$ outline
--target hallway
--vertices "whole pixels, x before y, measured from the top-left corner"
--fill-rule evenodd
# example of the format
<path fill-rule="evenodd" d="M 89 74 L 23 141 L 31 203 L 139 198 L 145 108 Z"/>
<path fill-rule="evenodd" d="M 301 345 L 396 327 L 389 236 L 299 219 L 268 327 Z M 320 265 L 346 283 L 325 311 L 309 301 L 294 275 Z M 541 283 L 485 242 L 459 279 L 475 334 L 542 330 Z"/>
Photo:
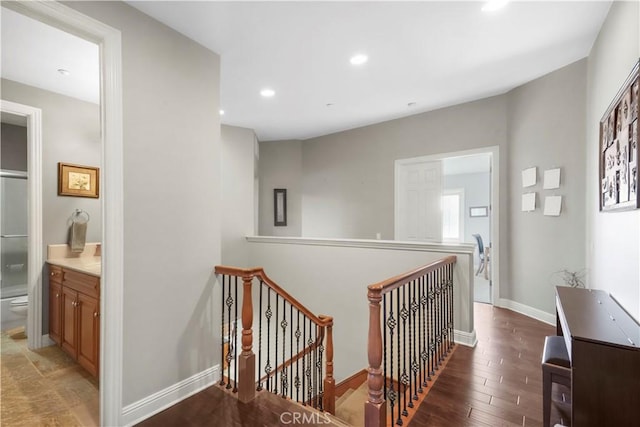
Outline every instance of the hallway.
<path fill-rule="evenodd" d="M 541 426 L 542 412 L 541 354 L 545 336 L 555 334 L 555 328 L 512 311 L 478 303 L 474 305 L 478 344 L 474 349 L 459 345 L 436 383 L 411 421 L 411 426 Z M 276 396 L 261 392 L 256 400 L 248 404 L 242 404 L 228 394 L 212 386 L 138 425 L 146 427 L 159 426 L 281 426 L 289 424 L 288 413 L 293 408 L 306 412 L 302 407 L 297 407 Z M 560 411 L 552 406 L 552 422 L 560 422 Z M 313 422 L 304 425 L 327 425 L 323 414 Z M 565 412 L 569 406 L 562 406 Z"/>

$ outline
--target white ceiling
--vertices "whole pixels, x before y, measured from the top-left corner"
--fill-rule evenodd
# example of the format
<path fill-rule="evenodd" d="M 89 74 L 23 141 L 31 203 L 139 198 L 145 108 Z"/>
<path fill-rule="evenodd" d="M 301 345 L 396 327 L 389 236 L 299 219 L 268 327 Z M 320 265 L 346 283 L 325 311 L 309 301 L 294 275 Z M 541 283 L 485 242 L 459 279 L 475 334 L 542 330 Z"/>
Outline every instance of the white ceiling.
<path fill-rule="evenodd" d="M 503 93 L 526 82 L 587 56 L 612 2 L 544 1 L 512 2 L 499 12 L 481 12 L 482 2 L 433 1 L 419 2 L 311 2 L 213 2 L 146 1 L 128 3 L 218 53 L 221 58 L 221 109 L 225 110 L 222 123 L 254 129 L 260 140 L 305 139 Z M 46 51 L 31 55 L 42 42 L 40 31 L 23 31 L 12 40 L 3 7 L 2 28 L 2 76 L 40 87 L 44 84 L 25 80 L 30 67 L 40 71 L 61 68 L 59 56 L 64 53 L 80 53 L 81 49 L 55 41 L 52 34 L 45 37 L 51 42 Z M 48 66 L 25 61 L 27 70 L 11 71 L 11 77 L 4 72 L 21 56 L 50 60 Z M 370 57 L 366 64 L 355 68 L 348 62 L 351 55 L 362 52 Z M 258 92 L 265 87 L 273 88 L 277 94 L 271 99 L 262 98 Z M 88 95 L 71 95 L 88 100 Z M 86 60 L 82 54 L 79 66 Z"/>
<path fill-rule="evenodd" d="M 1 74 L 4 78 L 66 95 L 72 97 L 95 103 L 99 103 L 99 49 L 97 45 L 3 7 L 1 11 Z M 68 70 L 70 74 L 65 76 L 58 72 L 58 68 Z"/>

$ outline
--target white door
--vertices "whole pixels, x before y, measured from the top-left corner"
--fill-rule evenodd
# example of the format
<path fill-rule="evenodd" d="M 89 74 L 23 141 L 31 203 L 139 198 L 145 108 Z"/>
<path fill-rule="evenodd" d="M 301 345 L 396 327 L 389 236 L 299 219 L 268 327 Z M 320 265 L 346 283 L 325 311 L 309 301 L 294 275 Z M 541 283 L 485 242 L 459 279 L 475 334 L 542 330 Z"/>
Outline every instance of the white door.
<path fill-rule="evenodd" d="M 415 241 L 442 241 L 442 215 L 441 208 L 442 186 L 441 180 L 442 168 L 440 161 L 426 161 L 422 162 L 405 164 L 396 163 L 396 215 L 395 220 L 396 240 Z"/>

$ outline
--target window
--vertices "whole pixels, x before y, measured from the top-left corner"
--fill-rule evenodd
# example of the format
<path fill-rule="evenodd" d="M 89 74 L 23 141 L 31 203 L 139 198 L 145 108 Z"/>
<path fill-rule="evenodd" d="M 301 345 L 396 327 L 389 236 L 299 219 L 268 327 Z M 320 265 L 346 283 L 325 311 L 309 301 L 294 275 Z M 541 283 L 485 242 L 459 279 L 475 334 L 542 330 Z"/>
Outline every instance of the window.
<path fill-rule="evenodd" d="M 450 241 L 459 242 L 463 240 L 463 217 L 462 213 L 464 204 L 464 189 L 456 189 L 454 190 L 444 190 L 442 198 L 442 211 L 443 241 Z"/>

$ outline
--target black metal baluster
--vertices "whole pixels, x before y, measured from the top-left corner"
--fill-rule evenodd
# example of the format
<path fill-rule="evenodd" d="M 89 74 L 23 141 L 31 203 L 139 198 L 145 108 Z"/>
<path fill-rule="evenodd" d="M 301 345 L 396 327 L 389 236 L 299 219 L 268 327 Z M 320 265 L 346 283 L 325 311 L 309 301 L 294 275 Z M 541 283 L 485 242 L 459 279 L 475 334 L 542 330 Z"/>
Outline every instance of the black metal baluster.
<path fill-rule="evenodd" d="M 390 403 L 391 417 L 393 421 L 395 403 L 396 399 L 396 394 L 394 386 L 393 371 L 394 349 L 394 344 L 393 340 L 394 336 L 394 330 L 396 325 L 396 321 L 393 314 L 393 291 L 389 292 L 390 303 L 389 316 L 387 320 L 387 327 L 389 328 L 390 354 L 390 361 L 389 366 L 390 372 L 389 376 L 390 388 L 388 395 Z M 386 382 L 386 376 L 385 379 Z"/>
<path fill-rule="evenodd" d="M 440 291 L 442 294 L 442 323 L 441 327 L 442 329 L 440 333 L 442 336 L 442 360 L 446 359 L 449 348 L 447 341 L 447 315 L 449 308 L 447 305 L 447 280 L 444 267 L 441 267 L 440 272 L 442 279 L 440 287 Z"/>
<path fill-rule="evenodd" d="M 280 298 L 277 292 L 275 294 L 276 301 L 275 316 L 275 324 L 274 322 L 275 330 L 275 348 L 274 346 L 275 360 L 273 382 L 274 388 L 273 393 L 278 395 L 278 370 L 279 372 L 278 365 L 278 336 L 279 324 L 278 320 L 279 312 L 279 300 Z"/>
<path fill-rule="evenodd" d="M 445 280 L 445 298 L 446 302 L 444 331 L 445 337 L 445 354 L 449 354 L 451 346 L 449 330 L 450 326 L 450 320 L 449 316 L 452 303 L 450 297 L 449 266 L 448 264 L 444 266 Z"/>
<path fill-rule="evenodd" d="M 440 366 L 444 358 L 443 349 L 443 337 L 442 333 L 443 329 L 443 308 L 442 275 L 442 270 L 439 268 L 437 272 L 439 278 L 438 283 L 437 293 L 439 302 L 438 306 L 439 310 L 439 314 L 438 319 L 439 319 L 438 328 L 438 339 L 439 361 Z"/>
<path fill-rule="evenodd" d="M 411 289 L 412 283 L 408 282 L 402 288 L 406 288 L 408 305 L 408 324 L 409 346 L 408 356 L 409 360 L 409 369 L 407 374 L 407 378 L 409 387 L 409 392 L 408 399 L 405 397 L 408 401 L 407 405 L 409 408 L 413 408 L 413 402 L 412 398 L 413 394 L 412 369 L 413 361 L 413 352 L 412 348 L 413 344 L 412 333 L 412 319 L 411 315 L 412 305 Z M 405 364 L 407 359 L 407 355 L 405 355 Z M 406 395 L 406 389 L 405 392 Z"/>
<path fill-rule="evenodd" d="M 434 336 L 435 340 L 436 348 L 435 371 L 439 370 L 440 363 L 441 359 L 440 350 L 440 294 L 439 289 L 440 279 L 438 270 L 434 270 L 435 278 L 434 286 L 435 302 L 435 334 Z"/>
<path fill-rule="evenodd" d="M 267 286 L 267 309 L 265 313 L 265 316 L 267 320 L 267 346 L 266 350 L 267 356 L 266 364 L 264 369 L 266 376 L 266 388 L 268 391 L 272 391 L 271 382 L 271 373 L 272 367 L 270 363 L 271 348 L 270 343 L 270 329 L 271 331 L 270 322 L 271 318 L 273 314 L 271 307 L 271 288 Z"/>
<path fill-rule="evenodd" d="M 318 407 L 318 399 L 319 391 L 317 374 L 318 352 L 318 328 L 316 324 L 312 322 L 312 329 L 314 333 L 314 345 L 316 346 L 313 351 L 313 362 L 312 369 L 313 385 L 314 383 L 313 390 L 313 397 L 314 403 L 313 407 L 317 409 Z"/>
<path fill-rule="evenodd" d="M 433 271 L 429 273 L 428 280 L 428 288 L 429 310 L 429 329 L 428 327 L 429 335 L 429 380 L 431 380 L 431 376 L 435 375 L 435 365 L 434 361 L 435 355 L 434 327 L 434 304 L 435 294 L 433 289 L 434 283 L 434 275 Z"/>
<path fill-rule="evenodd" d="M 286 329 L 288 325 L 286 318 L 286 302 L 287 301 L 283 300 L 283 311 L 282 315 L 283 317 L 280 325 L 282 329 L 283 341 L 282 346 L 283 344 L 282 353 L 283 367 L 281 375 L 281 395 L 285 399 L 288 388 L 288 381 L 287 368 L 285 363 L 286 361 L 286 357 L 285 353 L 286 349 Z"/>
<path fill-rule="evenodd" d="M 407 360 L 407 320 L 409 313 L 406 307 L 406 290 L 407 286 L 405 284 L 402 288 L 402 303 L 401 316 L 403 320 L 402 322 L 403 344 L 403 355 L 402 360 L 403 370 L 401 380 L 403 387 L 403 407 L 402 416 L 408 416 L 407 405 L 407 386 L 409 383 L 409 379 L 406 368 Z"/>
<path fill-rule="evenodd" d="M 427 304 L 428 300 L 426 288 L 427 284 L 427 279 L 426 275 L 421 276 L 421 281 L 420 292 L 421 290 L 420 303 L 422 308 L 421 313 L 421 321 L 422 343 L 421 348 L 422 378 L 421 387 L 427 387 L 428 373 L 429 372 L 428 365 L 428 353 L 427 330 L 428 323 L 427 318 Z"/>
<path fill-rule="evenodd" d="M 438 343 L 439 333 L 439 299 L 438 286 L 439 282 L 438 271 L 434 269 L 434 282 L 433 286 L 434 298 L 434 344 L 435 348 L 434 363 L 434 367 L 435 371 L 439 371 L 440 358 L 439 347 Z"/>
<path fill-rule="evenodd" d="M 297 358 L 296 363 L 296 375 L 294 383 L 296 390 L 296 402 L 300 402 L 299 394 L 301 382 L 299 372 L 299 365 L 300 357 L 299 359 L 300 347 L 300 338 L 302 334 L 300 330 L 300 312 L 301 311 L 297 310 L 297 328 L 295 333 L 296 341 L 296 354 Z M 303 369 L 304 371 L 304 364 Z"/>
<path fill-rule="evenodd" d="M 318 372 L 318 406 L 321 412 L 324 410 L 323 405 L 323 397 L 324 393 L 323 384 L 323 364 L 324 342 L 324 338 L 326 337 L 325 332 L 326 334 L 326 328 L 322 326 L 322 334 L 320 335 L 322 339 L 319 344 L 318 351 L 318 360 L 317 364 Z"/>
<path fill-rule="evenodd" d="M 221 339 L 220 343 L 221 347 L 221 363 L 223 363 L 223 372 L 219 383 L 220 387 L 225 385 L 224 376 L 224 363 L 225 359 L 224 346 L 225 334 L 224 336 L 225 316 L 224 318 L 225 312 L 225 284 L 227 275 L 222 275 L 222 287 L 221 310 Z"/>
<path fill-rule="evenodd" d="M 416 297 L 416 281 L 412 280 L 409 290 L 411 297 L 411 305 L 410 305 L 412 316 L 412 322 L 410 325 L 410 341 L 413 333 L 413 340 L 409 350 L 412 350 L 411 367 L 413 374 L 413 400 L 418 400 L 417 391 L 418 393 L 418 374 L 419 368 L 418 357 L 416 351 L 417 344 L 416 339 L 416 331 L 417 327 L 416 322 L 416 316 L 419 306 Z M 413 407 L 413 403 L 410 401 L 410 407 Z M 412 323 L 413 327 L 411 327 Z"/>
<path fill-rule="evenodd" d="M 450 330 L 450 345 L 452 349 L 455 343 L 454 320 L 454 306 L 455 302 L 454 293 L 454 280 L 453 282 L 454 266 L 452 262 L 449 266 L 450 284 L 450 298 L 451 302 L 450 309 L 450 322 L 449 326 Z"/>
<path fill-rule="evenodd" d="M 312 332 L 312 322 L 310 318 L 308 318 L 309 323 L 308 338 L 307 346 L 308 352 L 308 360 L 306 373 L 308 386 L 307 389 L 307 401 L 309 405 L 313 406 L 312 400 L 312 396 L 313 390 L 314 385 L 312 381 L 312 367 L 313 359 L 312 354 L 313 352 L 311 346 L 313 345 Z"/>
<path fill-rule="evenodd" d="M 289 388 L 290 392 L 290 399 L 293 400 L 293 388 L 294 390 L 293 383 L 294 379 L 293 372 L 293 343 L 294 331 L 293 333 L 294 328 L 293 305 L 289 304 L 290 312 L 289 316 L 291 324 L 290 333 L 290 352 L 289 379 L 291 382 L 291 387 Z"/>
<path fill-rule="evenodd" d="M 302 402 L 303 406 L 306 406 L 306 400 L 305 400 L 307 392 L 306 391 L 306 371 L 307 359 L 306 353 L 302 355 L 302 395 L 303 400 Z M 306 315 L 303 315 L 303 326 L 302 330 L 303 336 L 303 352 L 306 345 Z"/>
<path fill-rule="evenodd" d="M 234 330 L 233 339 L 233 350 L 234 372 L 234 383 L 233 392 L 237 394 L 238 372 L 238 368 L 237 347 L 238 343 L 237 336 L 237 331 L 238 309 L 238 276 L 236 276 L 234 285 L 235 301 L 234 305 L 235 307 L 235 314 L 233 324 L 233 332 Z"/>
<path fill-rule="evenodd" d="M 397 363 L 398 377 L 397 381 L 398 395 L 398 417 L 395 424 L 402 425 L 403 423 L 401 416 L 402 409 L 401 374 L 400 372 L 401 368 L 401 352 L 402 354 L 401 341 L 400 321 L 401 315 L 400 302 L 401 298 L 400 293 L 400 289 L 396 289 L 396 294 L 397 302 L 396 306 L 398 317 L 397 345 L 398 352 L 397 357 Z"/>
<path fill-rule="evenodd" d="M 386 299 L 387 295 L 386 292 L 383 296 L 383 330 L 382 334 L 383 338 L 383 379 L 384 383 L 383 388 L 383 397 L 386 402 L 387 398 L 387 322 L 386 303 Z"/>
<path fill-rule="evenodd" d="M 259 311 L 258 309 L 259 316 L 258 349 L 258 382 L 256 390 L 260 392 L 263 388 L 260 376 L 260 370 L 262 366 L 261 362 L 262 356 L 262 315 L 263 293 L 263 287 L 264 283 L 260 279 L 259 290 Z"/>
<path fill-rule="evenodd" d="M 231 317 L 231 308 L 234 302 L 231 293 L 231 282 L 230 277 L 227 281 L 227 298 L 226 302 L 227 308 L 228 332 L 229 344 L 227 350 L 226 358 L 227 366 L 227 382 L 226 389 L 231 389 L 231 363 L 233 347 L 235 346 L 235 343 L 231 342 L 231 333 L 230 329 L 232 324 Z"/>
<path fill-rule="evenodd" d="M 453 300 L 451 297 L 451 288 L 452 286 L 449 267 L 450 267 L 450 263 L 445 266 L 445 274 L 447 277 L 447 307 L 446 322 L 447 346 L 447 353 L 451 352 L 451 341 L 453 337 L 451 334 L 451 310 L 453 307 Z"/>

